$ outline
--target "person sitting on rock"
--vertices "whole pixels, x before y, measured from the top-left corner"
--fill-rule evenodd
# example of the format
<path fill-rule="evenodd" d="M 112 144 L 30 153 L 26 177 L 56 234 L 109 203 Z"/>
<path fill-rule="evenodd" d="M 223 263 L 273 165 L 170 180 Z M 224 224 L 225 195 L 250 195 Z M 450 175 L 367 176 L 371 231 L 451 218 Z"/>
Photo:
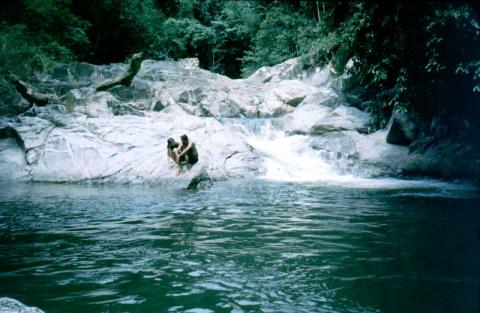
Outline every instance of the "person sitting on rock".
<path fill-rule="evenodd" d="M 179 163 L 178 165 L 177 158 L 177 150 L 179 147 L 181 145 L 172 138 L 168 138 L 167 141 L 167 158 L 168 162 L 173 166 L 171 167 L 175 166 L 178 170 Z"/>
<path fill-rule="evenodd" d="M 177 158 L 176 159 L 177 163 L 179 166 L 177 169 L 177 176 L 180 172 L 182 166 L 186 166 L 188 172 L 194 164 L 198 163 L 198 152 L 196 146 L 194 142 L 189 141 L 187 135 L 181 135 L 181 142 L 180 147 L 177 148 L 176 153 Z"/>

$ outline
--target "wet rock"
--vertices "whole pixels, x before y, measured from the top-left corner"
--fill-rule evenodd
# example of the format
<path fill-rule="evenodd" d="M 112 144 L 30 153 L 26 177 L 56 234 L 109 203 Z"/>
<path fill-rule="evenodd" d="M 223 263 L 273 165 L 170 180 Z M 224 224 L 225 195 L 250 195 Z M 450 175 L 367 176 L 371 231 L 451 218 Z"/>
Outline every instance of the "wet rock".
<path fill-rule="evenodd" d="M 416 137 L 417 131 L 417 124 L 407 114 L 399 112 L 394 112 L 391 119 L 388 134 L 386 138 L 386 141 L 391 144 L 408 145 L 414 141 Z"/>
<path fill-rule="evenodd" d="M 388 134 L 386 138 L 387 143 L 394 144 L 402 145 L 406 146 L 410 144 L 410 142 L 403 131 L 402 126 L 398 120 L 394 119 L 391 122 Z"/>
<path fill-rule="evenodd" d="M 447 178 L 456 177 L 467 178 L 480 181 L 480 143 L 478 138 L 467 140 L 456 138 L 443 138 L 431 142 L 423 149 L 419 149 L 408 155 L 401 167 L 403 174 L 418 176 L 430 176 Z"/>
<path fill-rule="evenodd" d="M 194 176 L 189 183 L 187 187 L 187 189 L 191 190 L 195 190 L 208 188 L 212 186 L 213 185 L 213 181 L 209 175 L 204 167 L 202 167 L 200 171 L 196 174 Z"/>
<path fill-rule="evenodd" d="M 390 144 L 386 143 L 387 130 L 380 130 L 376 132 L 368 135 L 359 134 L 358 132 L 350 133 L 356 144 L 356 153 L 358 160 L 357 168 L 360 168 L 359 173 L 368 176 L 396 176 L 401 175 L 402 171 L 401 167 L 408 156 L 408 147 L 399 145 Z"/>
<path fill-rule="evenodd" d="M 320 137 L 315 137 L 312 142 L 311 145 L 312 148 L 318 150 L 323 150 L 335 153 L 335 154 L 340 153 L 348 155 L 354 155 L 356 152 L 356 144 L 352 137 L 347 134 L 349 133 L 329 133 L 324 136 Z"/>
<path fill-rule="evenodd" d="M 311 143 L 311 149 L 322 151 L 320 155 L 322 159 L 335 166 L 338 173 L 345 174 L 352 174 L 355 170 L 355 166 L 358 162 L 358 155 L 356 152 L 356 144 L 354 139 L 350 136 L 348 132 L 344 133 L 332 132 L 334 133 L 329 133 L 324 136 L 318 136 L 314 137 Z"/>
<path fill-rule="evenodd" d="M 43 311 L 37 308 L 33 307 L 29 307 L 16 300 L 9 298 L 4 297 L 0 298 L 0 313 L 44 313 Z"/>

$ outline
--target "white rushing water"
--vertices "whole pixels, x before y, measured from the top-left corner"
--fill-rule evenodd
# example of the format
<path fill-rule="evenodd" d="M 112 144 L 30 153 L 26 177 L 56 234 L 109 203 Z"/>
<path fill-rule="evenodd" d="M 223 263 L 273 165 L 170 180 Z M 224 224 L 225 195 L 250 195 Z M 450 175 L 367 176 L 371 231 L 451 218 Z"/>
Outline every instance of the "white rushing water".
<path fill-rule="evenodd" d="M 289 134 L 284 130 L 276 126 L 272 119 L 261 120 L 239 121 L 231 125 L 238 133 L 243 135 L 245 140 L 263 160 L 264 170 L 259 178 L 276 181 L 305 182 L 319 181 L 332 182 L 348 182 L 355 179 L 360 179 L 353 174 L 354 164 L 346 152 L 332 152 L 316 147 L 314 143 L 315 138 L 311 136 L 299 134 Z"/>
<path fill-rule="evenodd" d="M 338 178 L 335 168 L 323 159 L 320 151 L 311 148 L 311 138 L 304 135 L 287 135 L 285 131 L 275 129 L 271 123 L 266 123 L 258 133 L 252 135 L 246 139 L 247 143 L 253 147 L 264 159 L 265 167 L 265 172 L 261 177 L 266 179 L 286 181 L 309 181 Z"/>
<path fill-rule="evenodd" d="M 395 189 L 402 188 L 420 190 L 433 188 L 447 191 L 453 188 L 457 190 L 460 186 L 444 181 L 429 179 L 373 178 L 367 177 L 361 174 L 356 174 L 359 165 L 349 156 L 348 148 L 344 152 L 332 153 L 315 146 L 313 136 L 290 134 L 276 126 L 272 119 L 257 120 L 251 119 L 232 121 L 230 126 L 238 134 L 262 157 L 264 165 L 264 171 L 259 178 L 268 180 L 309 183 L 321 183 L 325 185 L 340 185 L 346 187 L 369 189 Z M 465 188 L 469 190 L 473 187 L 466 183 Z"/>

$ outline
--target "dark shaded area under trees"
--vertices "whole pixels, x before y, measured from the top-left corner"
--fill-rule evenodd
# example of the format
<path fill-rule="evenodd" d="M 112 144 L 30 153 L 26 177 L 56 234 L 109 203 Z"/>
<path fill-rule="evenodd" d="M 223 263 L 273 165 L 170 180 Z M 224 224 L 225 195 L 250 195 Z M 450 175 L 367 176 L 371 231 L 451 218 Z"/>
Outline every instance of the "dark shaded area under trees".
<path fill-rule="evenodd" d="M 49 71 L 56 62 L 86 61 L 97 64 L 126 61 L 134 52 L 142 51 L 147 59 L 176 59 L 188 57 L 198 57 L 202 68 L 236 78 L 249 75 L 261 66 L 277 64 L 289 58 L 316 51 L 321 64 L 330 62 L 340 76 L 348 60 L 355 61 L 352 73 L 361 87 L 353 91 L 360 100 L 353 104 L 373 113 L 372 129 L 384 126 L 393 110 L 413 112 L 425 121 L 439 115 L 465 119 L 477 124 L 480 117 L 480 5 L 476 2 L 425 2 L 418 3 L 394 1 L 363 2 L 359 1 L 284 1 L 169 0 L 5 0 L 0 3 L 0 71 L 4 74 L 9 71 L 25 81 L 32 81 L 35 72 Z"/>

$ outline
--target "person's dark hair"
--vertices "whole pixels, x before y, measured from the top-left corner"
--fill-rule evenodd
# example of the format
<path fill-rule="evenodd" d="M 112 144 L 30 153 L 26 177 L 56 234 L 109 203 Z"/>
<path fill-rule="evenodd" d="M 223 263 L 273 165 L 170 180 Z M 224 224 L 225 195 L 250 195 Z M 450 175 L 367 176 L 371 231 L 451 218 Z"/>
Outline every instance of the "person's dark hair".
<path fill-rule="evenodd" d="M 188 141 L 188 139 L 187 135 L 183 134 L 185 135 L 183 135 L 180 137 L 182 141 Z"/>
<path fill-rule="evenodd" d="M 177 145 L 178 147 L 178 145 L 173 138 L 168 138 L 167 141 L 167 148 L 170 149 L 175 148 Z"/>

